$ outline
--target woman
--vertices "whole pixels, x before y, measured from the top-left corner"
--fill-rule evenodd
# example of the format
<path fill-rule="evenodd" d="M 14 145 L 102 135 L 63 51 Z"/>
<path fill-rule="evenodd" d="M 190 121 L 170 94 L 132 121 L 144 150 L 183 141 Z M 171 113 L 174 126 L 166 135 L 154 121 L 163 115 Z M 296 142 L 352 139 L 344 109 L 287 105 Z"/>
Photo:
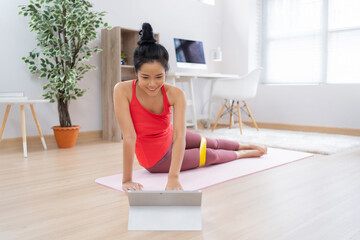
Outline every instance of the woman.
<path fill-rule="evenodd" d="M 226 140 L 205 138 L 194 132 L 187 131 L 185 114 L 186 110 L 186 100 L 183 91 L 175 86 L 164 83 L 169 67 L 168 62 L 169 56 L 167 51 L 162 45 L 157 44 L 150 24 L 144 23 L 140 32 L 141 36 L 134 54 L 134 66 L 137 79 L 116 84 L 114 88 L 114 103 L 115 113 L 123 135 L 123 181 L 122 187 L 124 191 L 133 190 L 142 190 L 143 185 L 132 181 L 132 170 L 135 152 L 140 165 L 150 172 L 168 172 L 168 181 L 165 190 L 183 190 L 179 180 L 179 172 L 204 165 L 217 164 L 247 157 L 259 157 L 267 152 L 267 147 L 256 145 L 241 145 L 237 142 Z M 171 107 L 173 107 L 173 126 L 171 122 Z"/>

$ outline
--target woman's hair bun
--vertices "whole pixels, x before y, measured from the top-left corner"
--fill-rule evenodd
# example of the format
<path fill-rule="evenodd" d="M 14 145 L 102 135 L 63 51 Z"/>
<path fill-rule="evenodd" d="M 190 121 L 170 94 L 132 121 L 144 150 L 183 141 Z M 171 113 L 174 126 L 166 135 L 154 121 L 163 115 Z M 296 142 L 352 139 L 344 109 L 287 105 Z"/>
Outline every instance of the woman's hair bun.
<path fill-rule="evenodd" d="M 169 70 L 169 65 L 168 63 L 169 59 L 169 55 L 167 51 L 161 44 L 157 43 L 151 26 L 149 23 L 143 23 L 142 28 L 143 29 L 139 32 L 140 36 L 140 40 L 138 42 L 139 46 L 135 49 L 133 57 L 134 66 L 137 73 L 143 64 L 147 63 L 158 62 L 163 66 L 166 72 Z"/>
<path fill-rule="evenodd" d="M 156 40 L 153 33 L 153 30 L 150 24 L 148 23 L 143 23 L 142 28 L 139 33 L 140 37 L 140 40 L 138 41 L 138 45 L 148 44 L 152 44 L 156 43 Z"/>

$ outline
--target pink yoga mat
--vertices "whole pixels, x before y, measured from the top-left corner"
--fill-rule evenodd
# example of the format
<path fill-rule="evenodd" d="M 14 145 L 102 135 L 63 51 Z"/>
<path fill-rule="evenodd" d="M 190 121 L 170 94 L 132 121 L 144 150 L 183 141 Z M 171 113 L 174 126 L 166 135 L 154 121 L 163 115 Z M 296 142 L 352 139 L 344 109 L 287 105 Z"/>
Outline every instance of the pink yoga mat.
<path fill-rule="evenodd" d="M 268 148 L 268 152 L 267 154 L 257 158 L 245 158 L 221 164 L 207 166 L 180 172 L 179 179 L 184 190 L 198 190 L 206 188 L 216 184 L 220 183 L 251 174 L 268 169 L 313 156 L 313 154 L 302 152 L 287 150 L 272 148 Z M 133 181 L 141 183 L 143 186 L 143 190 L 165 190 L 168 173 L 151 173 L 144 169 L 133 171 Z M 110 188 L 124 192 L 122 189 L 122 174 L 118 174 L 114 175 L 96 179 L 95 182 Z"/>

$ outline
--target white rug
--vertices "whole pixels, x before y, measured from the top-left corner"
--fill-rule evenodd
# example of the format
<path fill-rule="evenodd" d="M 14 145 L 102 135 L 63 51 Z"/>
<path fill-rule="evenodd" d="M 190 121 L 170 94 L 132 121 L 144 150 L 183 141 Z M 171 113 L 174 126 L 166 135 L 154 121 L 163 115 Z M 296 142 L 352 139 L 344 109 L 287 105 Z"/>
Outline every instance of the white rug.
<path fill-rule="evenodd" d="M 346 150 L 355 147 L 360 146 L 360 137 L 343 135 L 295 131 L 276 130 L 268 129 L 259 129 L 259 131 L 248 126 L 243 126 L 243 133 L 241 136 L 238 124 L 231 129 L 227 128 L 218 128 L 213 132 L 210 130 L 196 130 L 203 136 L 213 138 L 219 138 L 233 140 L 244 143 L 253 143 L 264 144 L 270 147 L 280 148 L 327 155 Z"/>

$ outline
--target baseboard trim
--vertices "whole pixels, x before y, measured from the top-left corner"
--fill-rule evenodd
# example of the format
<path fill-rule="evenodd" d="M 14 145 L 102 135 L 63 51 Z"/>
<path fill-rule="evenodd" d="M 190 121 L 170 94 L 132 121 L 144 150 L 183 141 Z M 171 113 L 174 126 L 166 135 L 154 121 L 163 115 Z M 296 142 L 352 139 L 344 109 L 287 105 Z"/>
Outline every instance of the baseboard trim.
<path fill-rule="evenodd" d="M 77 143 L 78 144 L 94 141 L 102 139 L 102 130 L 96 130 L 98 131 L 93 131 L 79 132 Z M 10 148 L 22 148 L 22 137 L 18 137 L 16 138 L 10 138 L 2 139 L 0 142 L 0 150 L 2 150 Z M 42 144 L 39 136 L 27 136 L 27 146 L 29 147 L 41 145 L 42 147 Z M 44 135 L 45 140 L 48 147 L 51 146 L 57 146 L 55 138 L 53 134 L 49 134 L 51 135 Z"/>
<path fill-rule="evenodd" d="M 259 128 L 296 131 L 313 132 L 333 134 L 337 134 L 353 136 L 360 136 L 360 129 L 340 128 L 332 127 L 310 126 L 289 124 L 256 122 Z M 99 140 L 102 140 L 102 130 L 93 131 L 79 132 L 77 143 L 78 144 Z M 11 148 L 22 148 L 22 137 L 18 137 L 16 138 L 8 138 L 0 140 L 0 150 Z M 37 145 L 41 145 L 40 136 L 27 136 L 27 146 L 30 147 Z M 45 141 L 48 146 L 56 146 L 56 141 L 53 134 L 49 135 L 44 135 Z M 253 127 L 253 123 L 251 122 L 244 121 L 243 124 Z M 198 128 L 203 129 L 202 123 L 198 121 Z M 218 127 L 228 127 L 228 125 L 224 124 L 218 124 Z"/>
<path fill-rule="evenodd" d="M 337 134 L 355 136 L 360 136 L 360 129 L 341 128 L 333 127 L 310 126 L 288 124 L 272 123 L 256 122 L 259 128 L 271 129 L 284 130 L 299 131 L 310 132 L 314 132 L 332 134 Z M 248 126 L 254 127 L 252 122 L 242 122 Z"/>

